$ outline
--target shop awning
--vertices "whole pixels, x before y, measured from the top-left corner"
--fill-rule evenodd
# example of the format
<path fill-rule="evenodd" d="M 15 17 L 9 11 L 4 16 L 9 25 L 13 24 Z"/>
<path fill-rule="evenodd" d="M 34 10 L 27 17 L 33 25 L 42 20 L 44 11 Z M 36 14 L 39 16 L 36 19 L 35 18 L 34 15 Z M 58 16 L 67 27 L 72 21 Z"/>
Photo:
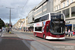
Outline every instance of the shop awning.
<path fill-rule="evenodd" d="M 66 24 L 68 25 L 64 25 L 67 26 L 72 26 L 72 24 Z"/>

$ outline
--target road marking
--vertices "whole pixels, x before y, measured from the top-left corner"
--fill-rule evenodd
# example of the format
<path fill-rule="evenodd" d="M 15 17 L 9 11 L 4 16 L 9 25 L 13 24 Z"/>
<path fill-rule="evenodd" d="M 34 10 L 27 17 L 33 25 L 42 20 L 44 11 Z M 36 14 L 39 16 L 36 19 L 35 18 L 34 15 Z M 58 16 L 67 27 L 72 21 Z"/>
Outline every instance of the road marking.
<path fill-rule="evenodd" d="M 58 44 L 69 45 L 75 45 L 75 43 L 71 43 L 61 42 L 55 42 L 51 41 L 53 42 L 50 41 L 38 40 L 37 41 L 49 43 Z"/>
<path fill-rule="evenodd" d="M 41 42 L 45 42 L 49 43 L 58 44 L 69 45 L 74 45 L 75 47 L 75 43 L 71 43 L 61 42 L 57 42 L 51 41 L 53 42 L 49 41 L 41 40 L 35 40 Z M 34 37 L 29 37 L 32 38 Z"/>
<path fill-rule="evenodd" d="M 25 40 L 22 40 L 27 47 L 29 48 L 31 47 L 30 46 L 35 50 L 37 50 L 34 46 L 30 45 L 31 44 Z M 30 50 L 31 50 L 32 49 L 30 49 Z"/>
<path fill-rule="evenodd" d="M 75 43 L 71 43 L 61 42 L 57 42 L 51 41 L 53 42 L 49 41 L 41 40 L 35 40 L 41 42 L 45 42 L 49 43 L 58 44 L 69 45 L 74 45 L 75 47 Z M 35 38 L 31 37 L 29 38 L 33 38 L 33 39 Z"/>
<path fill-rule="evenodd" d="M 54 50 L 54 48 L 52 48 L 42 43 L 40 43 L 41 42 L 34 39 L 36 38 L 30 37 L 31 38 L 38 42 L 39 43 L 51 49 Z"/>

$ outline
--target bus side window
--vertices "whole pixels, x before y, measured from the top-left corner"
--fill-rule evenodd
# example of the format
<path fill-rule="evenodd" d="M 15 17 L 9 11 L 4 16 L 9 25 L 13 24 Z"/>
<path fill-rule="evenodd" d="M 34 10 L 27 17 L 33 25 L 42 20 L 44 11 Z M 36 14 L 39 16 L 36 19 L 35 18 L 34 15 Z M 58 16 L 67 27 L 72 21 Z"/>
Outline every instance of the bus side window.
<path fill-rule="evenodd" d="M 47 25 L 46 30 L 47 33 L 49 31 L 49 27 Z"/>

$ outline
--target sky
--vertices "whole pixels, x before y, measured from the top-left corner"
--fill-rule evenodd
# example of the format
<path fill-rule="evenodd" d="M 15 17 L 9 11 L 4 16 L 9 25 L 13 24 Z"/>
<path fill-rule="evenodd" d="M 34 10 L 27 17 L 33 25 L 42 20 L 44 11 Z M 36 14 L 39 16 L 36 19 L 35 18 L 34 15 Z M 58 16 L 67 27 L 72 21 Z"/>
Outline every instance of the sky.
<path fill-rule="evenodd" d="M 11 7 L 11 21 L 13 25 L 20 19 L 25 18 L 26 18 L 26 17 L 31 10 L 43 0 L 0 0 L 0 17 L 5 23 L 9 23 L 10 9 Z"/>

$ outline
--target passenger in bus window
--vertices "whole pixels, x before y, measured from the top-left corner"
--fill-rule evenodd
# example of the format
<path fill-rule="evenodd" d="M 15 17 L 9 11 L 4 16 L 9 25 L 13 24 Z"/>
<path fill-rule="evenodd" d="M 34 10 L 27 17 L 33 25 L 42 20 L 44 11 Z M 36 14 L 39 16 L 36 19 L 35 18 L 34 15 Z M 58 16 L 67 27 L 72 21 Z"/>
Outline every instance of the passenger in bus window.
<path fill-rule="evenodd" d="M 42 32 L 44 32 L 44 30 L 45 22 L 42 22 Z"/>

